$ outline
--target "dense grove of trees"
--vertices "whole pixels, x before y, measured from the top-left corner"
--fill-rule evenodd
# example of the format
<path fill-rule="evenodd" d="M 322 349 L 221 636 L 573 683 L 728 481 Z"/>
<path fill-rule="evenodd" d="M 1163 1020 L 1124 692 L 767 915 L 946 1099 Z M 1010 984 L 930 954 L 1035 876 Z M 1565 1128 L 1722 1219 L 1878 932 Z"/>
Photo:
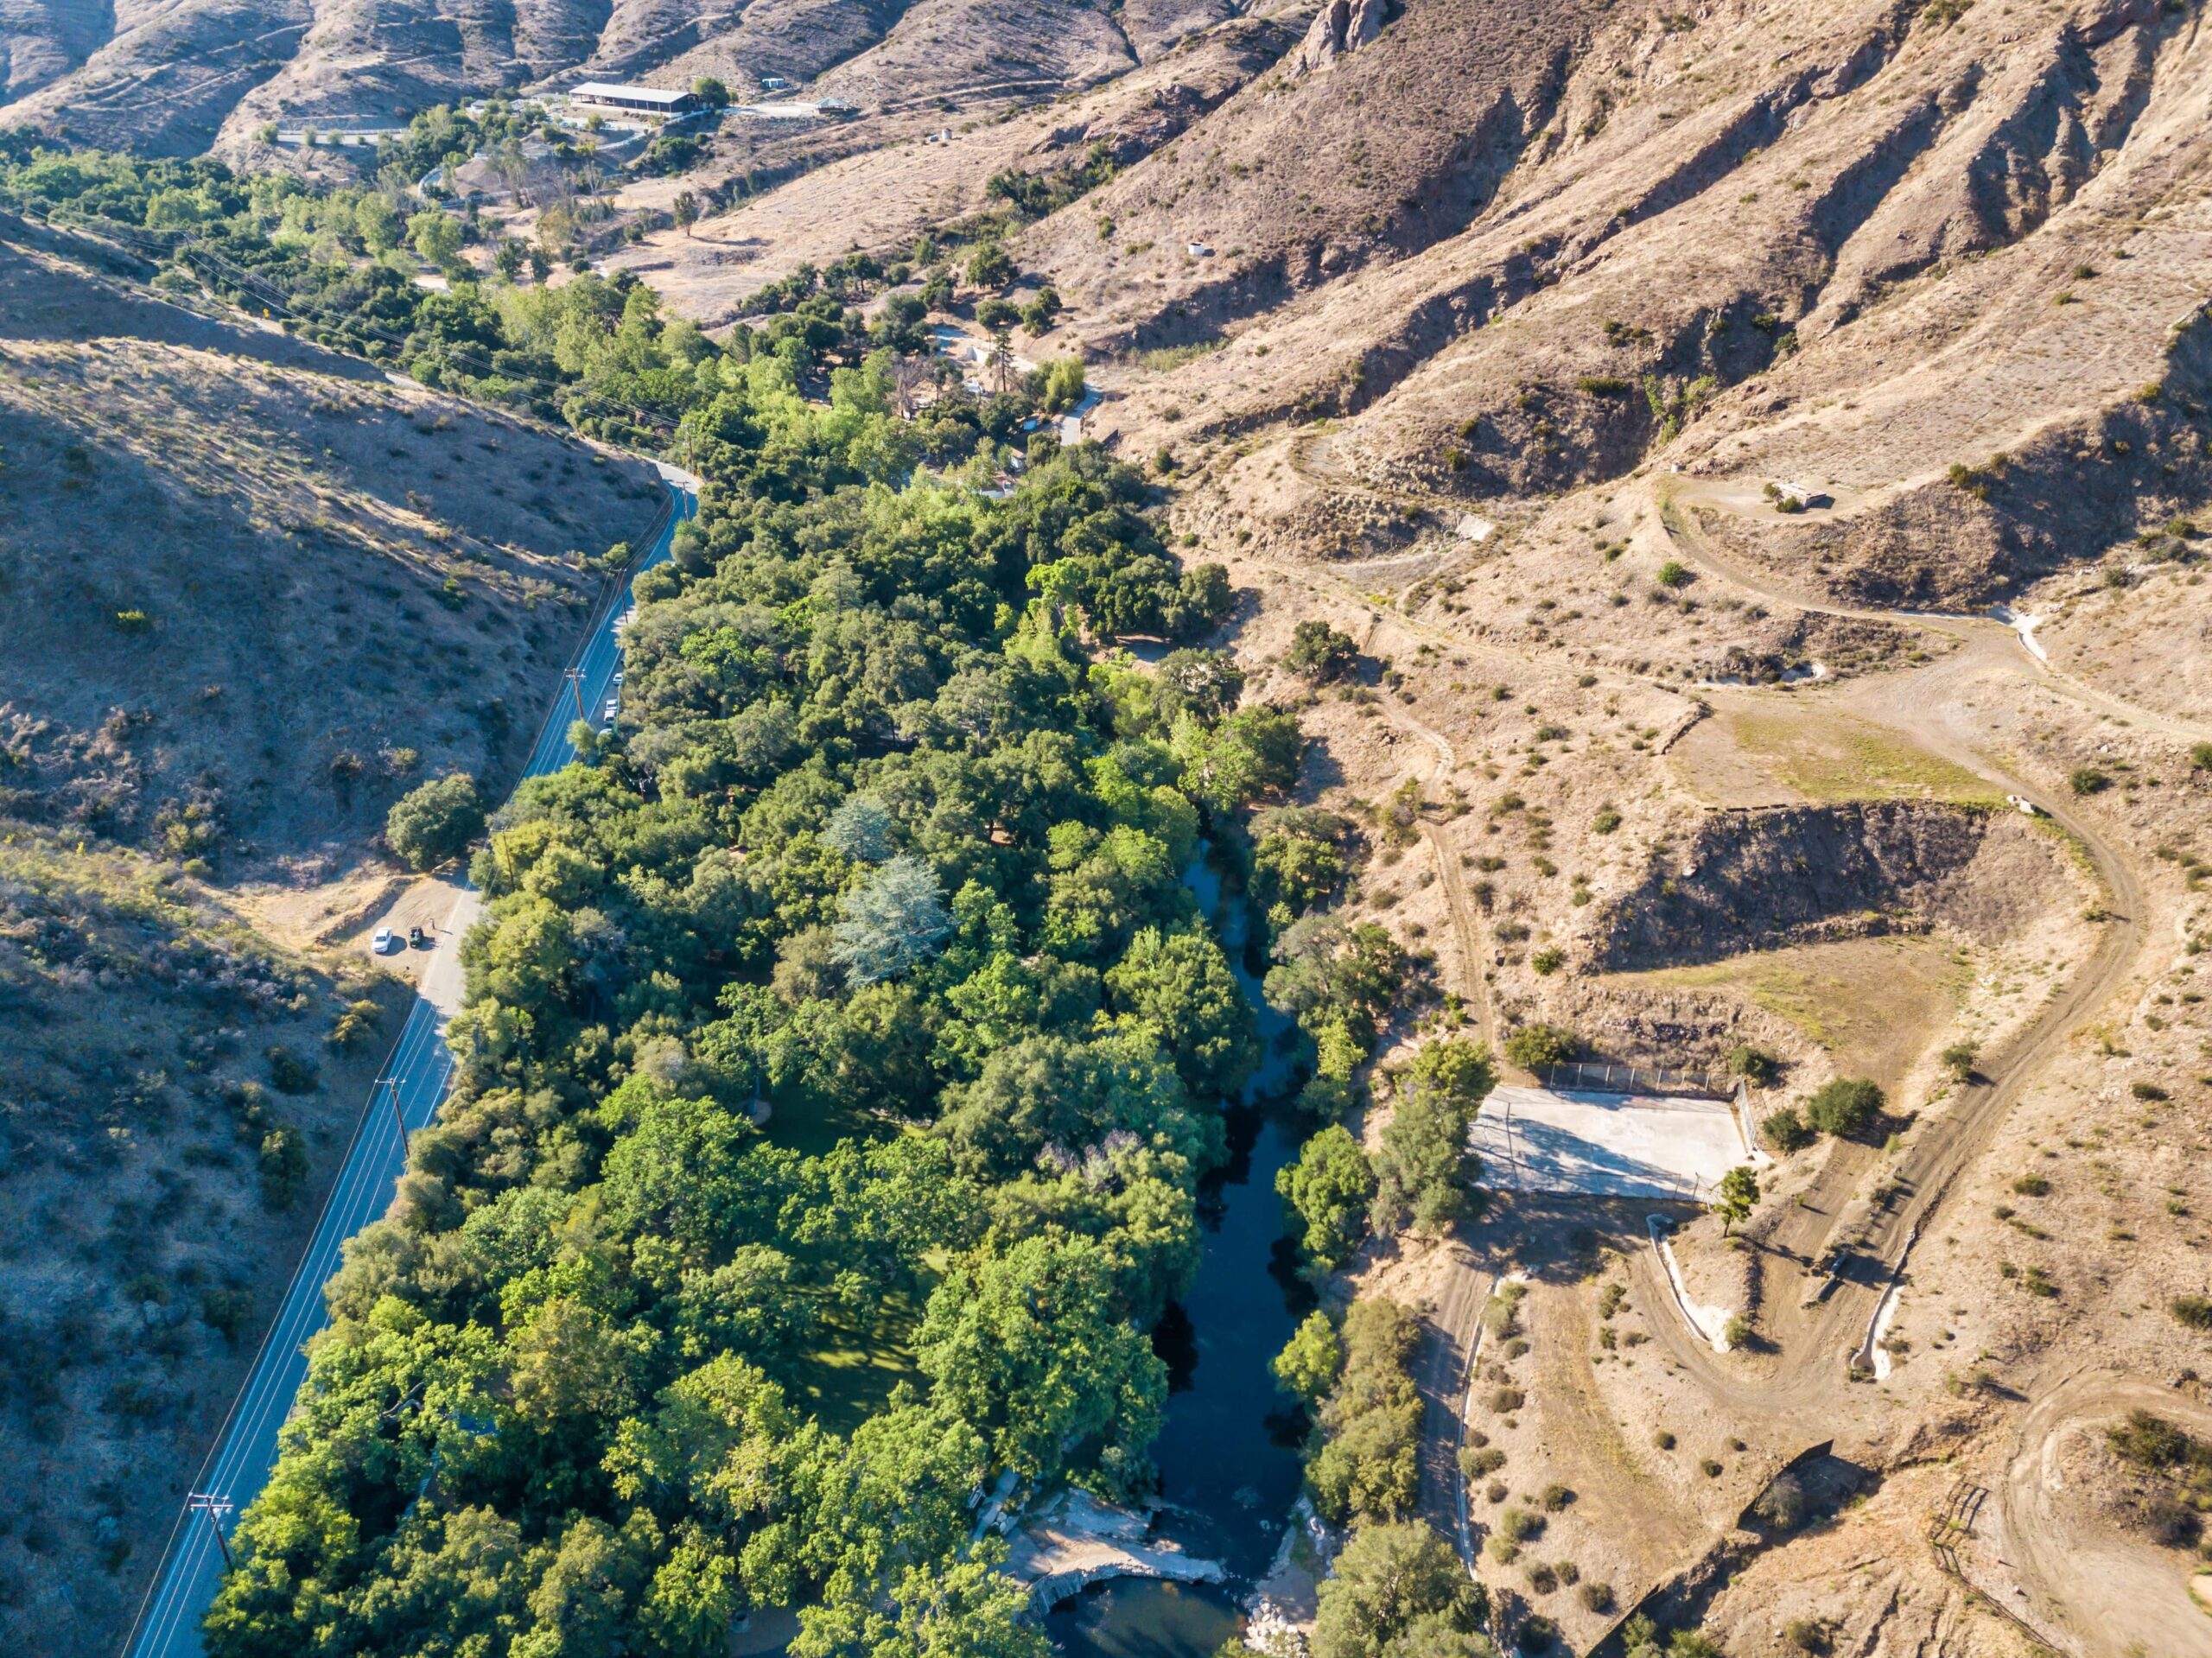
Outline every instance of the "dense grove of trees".
<path fill-rule="evenodd" d="M 383 166 L 362 186 L 319 189 L 289 174 L 242 175 L 211 159 L 161 160 L 41 148 L 24 134 L 0 135 L 0 204 L 94 231 L 161 264 L 156 283 L 195 289 L 282 318 L 303 336 L 386 365 L 421 381 L 618 441 L 661 448 L 686 414 L 708 410 L 727 387 L 742 384 L 750 359 L 766 356 L 817 397 L 833 368 L 856 367 L 869 353 L 915 353 L 925 347 L 912 295 L 871 326 L 831 290 L 801 297 L 758 331 L 740 327 L 725 350 L 686 320 L 664 316 L 654 293 L 626 271 L 607 280 L 583 270 L 556 287 L 525 278 L 525 262 L 539 279 L 573 247 L 503 244 L 494 250 L 498 275 L 481 279 L 459 254 L 490 233 L 470 215 L 424 195 L 417 185 L 427 167 L 487 144 L 496 159 L 511 120 L 493 111 L 483 124 L 441 110 L 378 152 Z M 1007 442 L 1048 389 L 1043 372 L 1004 395 L 970 397 L 947 364 L 927 418 L 913 423 L 907 447 L 915 457 L 948 465 L 969 459 L 985 436 Z M 443 291 L 416 282 L 425 264 L 450 278 Z M 574 223 L 575 213 L 558 202 L 545 211 L 548 223 Z M 1169 619 L 1189 619 L 1187 599 Z M 909 373 L 902 388 L 931 377 Z"/>
<path fill-rule="evenodd" d="M 1081 382 L 915 408 L 918 305 L 892 306 L 868 329 L 842 297 L 875 271 L 804 272 L 762 327 L 719 348 L 633 282 L 466 280 L 455 217 L 410 202 L 397 181 L 326 193 L 200 162 L 149 162 L 0 143 L 0 197 L 167 240 L 173 276 L 241 300 L 282 291 L 303 332 L 454 389 L 630 440 L 663 436 L 708 479 L 700 516 L 638 584 L 621 724 L 496 812 L 471 866 L 488 915 L 466 941 L 454 1094 L 416 1141 L 394 1210 L 349 1246 L 299 1408 L 206 1628 L 223 1658 L 391 1653 L 473 1658 L 709 1655 L 751 1609 L 800 1605 L 799 1658 L 1040 1654 L 994 1543 L 970 1541 L 984 1493 L 1076 1483 L 1114 1497 L 1146 1493 L 1166 1382 L 1147 1332 L 1196 1269 L 1195 1179 L 1222 1154 L 1221 1115 L 1259 1058 L 1251 1011 L 1180 877 L 1209 831 L 1239 865 L 1271 952 L 1265 991 L 1306 1039 L 1307 1147 L 1278 1185 L 1314 1274 L 1344 1265 L 1369 1231 L 1447 1229 L 1468 1202 L 1467 1119 L 1491 1082 L 1488 1055 L 1461 1039 L 1433 1039 L 1395 1076 L 1394 1115 L 1372 1159 L 1340 1123 L 1413 966 L 1387 931 L 1329 913 L 1356 854 L 1346 820 L 1284 804 L 1301 747 L 1291 715 L 1242 702 L 1244 677 L 1227 654 L 1185 646 L 1144 669 L 1109 646 L 1125 636 L 1198 637 L 1228 611 L 1221 568 L 1180 569 L 1156 537 L 1138 475 L 1090 448 L 1038 441 L 1010 498 L 982 494 L 1034 398 L 1071 402 Z M 1418 1523 L 1414 1314 L 1380 1300 L 1307 1318 L 1276 1370 L 1314 1413 L 1309 1483 L 1322 1513 L 1355 1528 L 1316 1637 L 1332 1654 L 1477 1654 L 1481 1607 L 1442 1541 Z M 430 782 L 394 808 L 388 838 L 418 866 L 454 855 L 485 828 L 473 783 Z M 471 133 L 414 133 L 391 165 L 421 167 Z M 1317 677 L 1344 670 L 1351 641 L 1306 630 Z M 418 257 L 458 277 L 445 293 L 414 282 Z"/>
<path fill-rule="evenodd" d="M 217 1654 L 709 1654 L 747 1608 L 804 1604 L 799 1654 L 1035 1653 L 1039 1642 L 971 1534 L 978 1496 L 1001 1478 L 1142 1494 L 1166 1384 L 1146 1333 L 1196 1266 L 1195 1178 L 1221 1151 L 1220 1113 L 1258 1057 L 1251 1013 L 1180 877 L 1208 821 L 1226 823 L 1294 780 L 1299 741 L 1289 715 L 1238 705 L 1234 669 L 1205 651 L 1177 651 L 1162 676 L 1097 646 L 1116 632 L 1211 626 L 1227 599 L 1217 571 L 1181 572 L 1158 546 L 1133 474 L 1086 448 L 1039 460 L 1001 503 L 925 464 L 925 424 L 898 416 L 884 364 L 838 370 L 812 401 L 784 356 L 715 360 L 715 391 L 686 414 L 684 439 L 710 481 L 670 562 L 639 581 L 621 728 L 581 764 L 523 785 L 474 858 L 488 916 L 466 942 L 456 1089 L 436 1126 L 417 1135 L 395 1209 L 349 1247 L 299 1411 L 207 1626 Z M 853 1352 L 892 1354 L 881 1387 L 853 1388 Z"/>
<path fill-rule="evenodd" d="M 418 870 L 427 870 L 461 854 L 482 831 L 486 819 L 474 778 L 456 772 L 421 784 L 393 804 L 387 816 L 386 840 L 393 853 Z"/>

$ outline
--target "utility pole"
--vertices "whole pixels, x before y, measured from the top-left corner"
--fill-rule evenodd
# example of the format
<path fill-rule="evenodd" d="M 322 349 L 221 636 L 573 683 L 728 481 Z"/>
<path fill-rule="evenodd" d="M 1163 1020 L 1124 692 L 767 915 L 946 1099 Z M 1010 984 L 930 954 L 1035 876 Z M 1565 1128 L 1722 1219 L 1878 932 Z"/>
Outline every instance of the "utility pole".
<path fill-rule="evenodd" d="M 575 709 L 575 718 L 581 721 L 586 718 L 581 696 L 582 670 L 573 667 L 565 670 L 565 676 L 570 685 Z"/>
<path fill-rule="evenodd" d="M 397 1078 L 386 1077 L 385 1086 L 389 1089 L 391 1101 L 404 1157 L 409 1146 L 409 1133 L 401 1107 Z"/>
<path fill-rule="evenodd" d="M 233 1505 L 226 1499 L 209 1494 L 193 1493 L 188 1496 L 188 1509 L 205 1513 L 221 1553 L 226 1572 L 235 1569 L 235 1563 L 221 1526 L 219 1516 L 231 1513 Z"/>

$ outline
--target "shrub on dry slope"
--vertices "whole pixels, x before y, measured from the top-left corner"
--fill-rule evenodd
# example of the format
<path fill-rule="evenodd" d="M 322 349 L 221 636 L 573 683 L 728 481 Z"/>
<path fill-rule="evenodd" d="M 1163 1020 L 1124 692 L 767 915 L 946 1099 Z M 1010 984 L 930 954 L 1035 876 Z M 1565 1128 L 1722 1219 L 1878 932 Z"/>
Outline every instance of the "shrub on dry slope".
<path fill-rule="evenodd" d="M 1825 1084 L 1812 1096 L 1806 1107 L 1805 1117 L 1814 1129 L 1845 1139 L 1854 1139 L 1866 1133 L 1877 1119 L 1885 1103 L 1882 1089 L 1872 1080 L 1836 1078 Z"/>

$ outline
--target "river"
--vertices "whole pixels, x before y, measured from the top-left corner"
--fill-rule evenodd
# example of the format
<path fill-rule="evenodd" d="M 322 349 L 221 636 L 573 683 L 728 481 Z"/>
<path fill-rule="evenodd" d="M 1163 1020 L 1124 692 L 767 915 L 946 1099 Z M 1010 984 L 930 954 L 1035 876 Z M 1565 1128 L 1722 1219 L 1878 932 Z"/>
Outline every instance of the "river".
<path fill-rule="evenodd" d="M 1153 1457 L 1161 1473 L 1160 1534 L 1227 1568 L 1230 1580 L 1218 1589 L 1125 1579 L 1097 1586 L 1058 1607 L 1046 1620 L 1052 1639 L 1072 1658 L 1210 1658 L 1238 1629 L 1237 1603 L 1270 1568 L 1301 1486 L 1297 1446 L 1302 1423 L 1284 1414 L 1289 1405 L 1268 1368 L 1314 1299 L 1295 1274 L 1294 1246 L 1287 1239 L 1274 1175 L 1298 1153 L 1298 1129 L 1280 1108 L 1295 1080 L 1295 1039 L 1287 1020 L 1266 1005 L 1247 950 L 1248 910 L 1240 897 L 1224 903 L 1218 873 L 1201 860 L 1184 877 L 1214 923 L 1258 1020 L 1265 1054 L 1240 1103 L 1226 1114 L 1230 1159 L 1202 1183 L 1198 1201 L 1204 1244 L 1192 1287 L 1154 1331 L 1154 1347 L 1169 1367 L 1171 1395 Z"/>

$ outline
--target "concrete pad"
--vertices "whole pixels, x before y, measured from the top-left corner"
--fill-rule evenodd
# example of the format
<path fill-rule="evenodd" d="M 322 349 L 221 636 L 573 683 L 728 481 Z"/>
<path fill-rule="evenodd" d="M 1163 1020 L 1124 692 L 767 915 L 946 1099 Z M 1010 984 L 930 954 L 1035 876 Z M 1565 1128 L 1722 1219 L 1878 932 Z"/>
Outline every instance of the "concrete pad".
<path fill-rule="evenodd" d="M 1706 1097 L 1607 1093 L 1504 1085 L 1495 1088 L 1483 1104 L 1470 1134 L 1470 1147 L 1483 1159 L 1483 1185 L 1509 1191 L 1709 1201 L 1722 1176 L 1731 1168 L 1767 1160 L 1753 1149 L 1732 1102 Z"/>

